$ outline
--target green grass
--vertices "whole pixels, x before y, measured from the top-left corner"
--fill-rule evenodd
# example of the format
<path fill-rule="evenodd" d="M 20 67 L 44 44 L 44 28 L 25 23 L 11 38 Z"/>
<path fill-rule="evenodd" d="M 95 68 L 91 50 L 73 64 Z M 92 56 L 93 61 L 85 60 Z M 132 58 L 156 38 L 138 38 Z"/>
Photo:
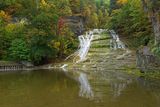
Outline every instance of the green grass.
<path fill-rule="evenodd" d="M 124 66 L 123 68 L 125 69 L 124 72 L 130 74 L 138 76 L 142 76 L 148 78 L 156 79 L 160 79 L 160 70 L 158 70 L 154 71 L 156 70 L 148 71 L 144 72 L 146 73 L 142 73 L 140 70 L 133 66 L 132 67 Z"/>

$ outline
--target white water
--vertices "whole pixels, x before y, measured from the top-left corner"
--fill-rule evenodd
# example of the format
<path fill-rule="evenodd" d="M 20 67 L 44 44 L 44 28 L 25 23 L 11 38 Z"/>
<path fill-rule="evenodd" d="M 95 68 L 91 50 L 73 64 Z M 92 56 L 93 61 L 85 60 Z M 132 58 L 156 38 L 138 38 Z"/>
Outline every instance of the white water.
<path fill-rule="evenodd" d="M 125 46 L 123 42 L 122 41 L 121 42 L 119 37 L 117 33 L 116 35 L 116 32 L 113 30 L 108 31 L 110 32 L 112 39 L 110 41 L 110 48 L 112 49 L 116 49 L 114 50 L 119 49 L 125 49 Z"/>
<path fill-rule="evenodd" d="M 109 30 L 110 34 L 112 38 L 110 41 L 110 48 L 115 50 L 120 49 L 122 49 L 126 51 L 126 52 L 121 55 L 119 55 L 115 58 L 117 59 L 121 59 L 125 57 L 123 56 L 126 56 L 130 54 L 132 52 L 130 50 L 126 48 L 125 44 L 121 41 L 118 35 L 119 34 L 115 34 L 117 33 L 113 30 Z"/>
<path fill-rule="evenodd" d="M 77 63 L 82 62 L 87 59 L 86 58 L 86 57 L 90 47 L 91 43 L 92 40 L 94 35 L 93 36 L 93 31 L 88 31 L 90 32 L 86 32 L 86 35 L 82 35 L 78 36 L 79 44 L 79 49 L 73 54 L 72 54 L 65 59 L 66 60 L 73 56 L 74 56 L 74 60 L 77 60 L 75 62 Z"/>
<path fill-rule="evenodd" d="M 83 35 L 79 36 L 78 38 L 80 43 L 80 47 L 78 51 L 79 60 L 76 61 L 76 63 L 81 62 L 87 59 L 86 58 L 88 52 L 90 48 L 91 42 L 93 38 L 94 34 L 93 36 L 93 31 L 89 31 L 91 32 L 87 32 L 85 36 Z"/>
<path fill-rule="evenodd" d="M 66 66 L 67 68 L 68 64 L 65 64 L 59 68 L 63 69 L 62 70 L 66 72 L 67 71 Z"/>
<path fill-rule="evenodd" d="M 85 33 L 87 34 L 78 36 L 79 42 L 79 47 L 78 51 L 77 51 L 73 54 L 66 58 L 66 60 L 72 56 L 76 57 L 73 59 L 77 60 L 75 62 L 77 63 L 85 61 L 87 58 L 86 57 L 90 48 L 91 42 L 93 40 L 94 34 L 101 34 L 103 32 L 108 31 L 105 29 L 94 29 L 91 31 Z M 75 58 L 80 57 L 77 59 Z"/>

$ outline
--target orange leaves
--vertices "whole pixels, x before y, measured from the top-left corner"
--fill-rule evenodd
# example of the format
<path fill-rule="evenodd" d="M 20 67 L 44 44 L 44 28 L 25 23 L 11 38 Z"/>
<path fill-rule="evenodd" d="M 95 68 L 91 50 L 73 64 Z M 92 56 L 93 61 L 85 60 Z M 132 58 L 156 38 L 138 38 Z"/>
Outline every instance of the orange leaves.
<path fill-rule="evenodd" d="M 118 0 L 117 3 L 122 5 L 127 3 L 129 1 L 127 0 Z"/>
<path fill-rule="evenodd" d="M 8 22 L 11 20 L 11 16 L 4 11 L 2 9 L 0 12 L 0 18 L 4 19 L 7 23 Z"/>

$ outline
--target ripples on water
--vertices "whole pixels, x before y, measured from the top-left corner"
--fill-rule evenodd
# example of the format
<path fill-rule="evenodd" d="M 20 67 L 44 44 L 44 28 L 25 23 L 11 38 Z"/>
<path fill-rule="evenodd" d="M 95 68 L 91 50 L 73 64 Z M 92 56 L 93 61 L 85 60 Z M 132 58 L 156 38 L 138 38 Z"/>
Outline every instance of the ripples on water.
<path fill-rule="evenodd" d="M 0 73 L 0 107 L 159 107 L 160 103 L 160 81 L 156 80 L 149 80 L 142 77 L 133 77 L 120 73 L 108 71 L 99 72 L 101 71 L 94 72 L 92 71 L 87 73 L 79 71 L 64 72 L 62 71 L 46 71 L 43 70 L 39 71 L 26 72 L 8 73 Z"/>

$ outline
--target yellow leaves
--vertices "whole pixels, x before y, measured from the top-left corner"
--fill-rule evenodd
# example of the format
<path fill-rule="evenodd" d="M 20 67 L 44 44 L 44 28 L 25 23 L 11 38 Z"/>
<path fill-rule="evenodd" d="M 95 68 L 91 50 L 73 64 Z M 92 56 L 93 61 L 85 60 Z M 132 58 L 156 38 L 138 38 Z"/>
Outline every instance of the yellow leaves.
<path fill-rule="evenodd" d="M 60 46 L 60 42 L 55 42 L 54 45 L 54 47 L 58 49 Z"/>
<path fill-rule="evenodd" d="M 91 15 L 91 11 L 89 7 L 84 7 L 84 9 L 82 15 L 86 17 L 89 17 Z"/>
<path fill-rule="evenodd" d="M 2 9 L 0 12 L 0 17 L 6 16 L 5 15 L 5 13 Z"/>
<path fill-rule="evenodd" d="M 7 22 L 11 20 L 11 16 L 6 13 L 4 12 L 6 11 L 0 10 L 0 18 L 3 18 L 6 22 L 7 20 Z"/>
<path fill-rule="evenodd" d="M 17 31 L 18 30 L 22 30 L 23 29 L 26 22 L 26 21 L 22 19 L 23 20 L 18 21 L 20 22 L 14 23 L 10 23 L 5 26 L 5 30 L 8 32 Z"/>
<path fill-rule="evenodd" d="M 41 8 L 48 7 L 50 7 L 45 0 L 41 0 L 40 5 Z"/>
<path fill-rule="evenodd" d="M 15 30 L 16 29 L 16 25 L 14 24 L 8 24 L 5 28 L 6 31 L 11 32 Z"/>
<path fill-rule="evenodd" d="M 114 10 L 113 9 L 112 14 L 117 14 L 121 12 L 123 10 L 119 9 L 115 9 L 117 10 Z"/>
<path fill-rule="evenodd" d="M 122 4 L 122 5 L 127 3 L 129 1 L 127 0 L 118 0 L 117 2 L 118 4 Z"/>
<path fill-rule="evenodd" d="M 60 41 L 52 40 L 51 45 L 52 43 L 52 47 L 58 50 L 60 50 L 60 45 L 61 45 Z"/>
<path fill-rule="evenodd" d="M 46 11 L 47 11 L 51 8 L 55 8 L 55 5 L 54 4 L 50 4 L 46 1 L 48 0 L 41 0 L 40 3 L 40 8 Z"/>
<path fill-rule="evenodd" d="M 47 4 L 45 0 L 41 0 L 41 4 L 44 6 L 48 5 Z"/>
<path fill-rule="evenodd" d="M 62 10 L 61 8 L 60 11 L 61 15 L 68 16 L 72 15 L 72 11 L 70 7 L 69 6 L 65 6 Z"/>

